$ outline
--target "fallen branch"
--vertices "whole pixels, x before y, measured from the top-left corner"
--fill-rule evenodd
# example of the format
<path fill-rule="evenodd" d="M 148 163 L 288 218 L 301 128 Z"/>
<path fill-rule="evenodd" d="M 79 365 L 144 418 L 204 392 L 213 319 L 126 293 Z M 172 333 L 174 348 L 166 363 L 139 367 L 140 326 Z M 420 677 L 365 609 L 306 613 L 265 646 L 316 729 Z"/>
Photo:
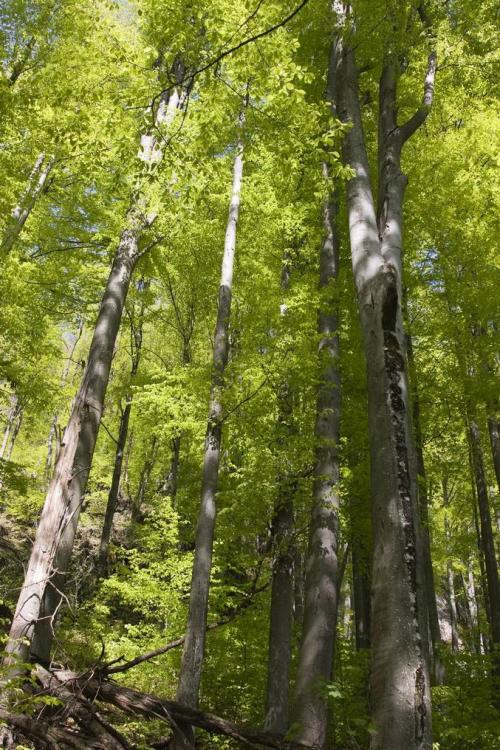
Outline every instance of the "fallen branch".
<path fill-rule="evenodd" d="M 103 746 L 101 741 L 80 733 L 75 732 L 55 726 L 41 720 L 35 719 L 23 714 L 13 714 L 0 707 L 0 720 L 23 733 L 25 735 L 41 740 L 49 746 L 58 747 L 62 743 L 78 750 L 84 750 L 97 749 L 102 750 Z"/>
<path fill-rule="evenodd" d="M 124 672 L 140 664 L 164 654 L 184 644 L 186 636 L 184 635 L 158 648 L 145 653 L 117 666 L 105 665 L 98 670 L 108 675 Z M 209 631 L 216 629 L 231 622 L 243 611 L 250 607 L 253 603 L 255 595 L 263 591 L 269 587 L 270 581 L 262 586 L 253 590 L 249 596 L 245 599 L 227 616 L 207 625 L 206 630 Z"/>
<path fill-rule="evenodd" d="M 141 715 L 149 719 L 159 719 L 173 726 L 180 724 L 190 724 L 213 734 L 222 734 L 248 746 L 262 746 L 282 750 L 312 750 L 310 746 L 286 740 L 283 736 L 245 727 L 240 727 L 218 716 L 185 706 L 176 702 L 140 692 L 111 682 L 97 679 L 92 673 L 81 675 L 62 670 L 53 673 L 71 692 L 82 694 L 91 701 L 100 701 L 111 704 L 128 714 Z"/>

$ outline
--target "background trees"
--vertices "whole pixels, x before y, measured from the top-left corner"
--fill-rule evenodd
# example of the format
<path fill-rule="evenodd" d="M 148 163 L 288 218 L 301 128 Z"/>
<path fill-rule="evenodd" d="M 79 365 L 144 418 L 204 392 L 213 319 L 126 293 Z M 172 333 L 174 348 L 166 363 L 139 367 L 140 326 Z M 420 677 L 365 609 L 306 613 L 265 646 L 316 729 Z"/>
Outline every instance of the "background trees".
<path fill-rule="evenodd" d="M 268 654 L 273 565 L 284 559 L 294 594 L 289 660 L 290 737 L 300 738 L 305 725 L 295 704 L 304 601 L 305 566 L 314 483 L 325 477 L 316 460 L 323 446 L 338 452 L 337 629 L 333 670 L 313 691 L 322 711 L 329 714 L 326 747 L 367 747 L 375 730 L 369 711 L 370 643 L 374 634 L 369 603 L 373 538 L 370 503 L 380 488 L 370 472 L 369 445 L 388 448 L 369 425 L 365 359 L 351 263 L 346 195 L 356 164 L 342 165 L 342 146 L 355 132 L 341 125 L 325 97 L 330 45 L 335 36 L 356 53 L 367 166 L 377 176 L 379 129 L 379 86 L 390 67 L 398 82 L 398 124 L 407 122 L 420 104 L 429 51 L 437 50 L 438 67 L 432 112 L 402 150 L 401 169 L 408 177 L 403 211 L 404 254 L 398 286 L 398 342 L 403 352 L 411 335 L 409 415 L 418 399 L 423 464 L 418 465 L 420 496 L 424 485 L 429 517 L 419 511 L 429 537 L 440 639 L 433 635 L 434 662 L 444 666 L 444 684 L 432 686 L 434 741 L 442 748 L 495 747 L 498 728 L 494 689 L 496 626 L 494 539 L 498 525 L 495 425 L 498 421 L 498 266 L 496 260 L 496 134 L 494 10 L 490 3 L 428 3 L 420 20 L 418 3 L 355 2 L 344 25 L 326 2 L 309 2 L 283 26 L 221 58 L 231 48 L 282 21 L 294 8 L 276 3 L 130 3 L 16 2 L 1 7 L 0 221 L 0 404 L 2 423 L 0 544 L 2 616 L 9 629 L 48 482 L 47 473 L 69 437 L 64 432 L 88 357 L 99 305 L 131 204 L 147 207 L 156 220 L 144 232 L 112 356 L 104 408 L 60 607 L 38 627 L 46 646 L 54 635 L 51 659 L 78 671 L 120 658 L 121 662 L 181 642 L 115 676 L 122 684 L 169 699 L 175 696 L 186 624 L 211 377 L 220 267 L 241 106 L 248 94 L 244 127 L 245 173 L 242 185 L 227 362 L 221 399 L 223 434 L 200 706 L 240 724 L 264 725 L 269 664 L 286 663 Z M 324 379 L 316 312 L 324 308 L 338 316 L 342 404 L 339 439 L 315 435 L 318 390 Z M 324 289 L 318 288 L 325 202 L 336 196 L 340 266 Z M 132 745 L 151 747 L 166 732 L 157 723 L 121 714 L 112 721 Z M 121 471 L 109 544 L 99 547 L 120 441 Z M 168 127 L 158 121 L 158 109 L 177 87 L 183 106 Z M 38 696 L 44 722 L 64 724 L 61 708 Z M 286 534 L 277 533 L 276 514 L 284 488 L 289 499 Z M 207 748 L 227 742 L 199 731 L 198 742 Z M 391 590 L 401 581 L 396 567 L 384 580 Z M 489 510 L 493 542 L 484 531 L 485 508 Z M 478 456 L 483 464 L 484 482 L 478 484 Z M 129 404 L 127 436 L 120 427 Z M 374 187 L 375 211 L 384 191 Z"/>

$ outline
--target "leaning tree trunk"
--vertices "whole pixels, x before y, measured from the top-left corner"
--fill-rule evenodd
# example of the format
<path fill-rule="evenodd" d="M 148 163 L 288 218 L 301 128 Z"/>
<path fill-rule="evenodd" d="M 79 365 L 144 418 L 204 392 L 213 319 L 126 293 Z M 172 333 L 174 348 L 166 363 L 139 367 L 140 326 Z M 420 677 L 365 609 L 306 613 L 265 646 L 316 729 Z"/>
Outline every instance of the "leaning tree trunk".
<path fill-rule="evenodd" d="M 28 185 L 19 203 L 13 210 L 4 233 L 0 248 L 1 251 L 6 254 L 10 252 L 21 232 L 37 201 L 40 196 L 47 188 L 47 183 L 49 176 L 54 164 L 54 158 L 41 153 L 37 159 L 29 179 Z"/>
<path fill-rule="evenodd" d="M 323 294 L 318 316 L 319 352 L 321 379 L 317 392 L 315 464 L 309 543 L 306 566 L 304 618 L 295 689 L 295 720 L 300 726 L 297 738 L 299 742 L 321 748 L 325 747 L 328 712 L 326 696 L 317 686 L 331 681 L 338 606 L 338 562 L 339 454 L 341 395 L 339 352 L 338 314 L 334 284 L 338 274 L 339 252 L 339 235 L 337 223 L 337 195 L 326 202 L 323 215 L 325 234 L 320 253 L 320 288 Z"/>
<path fill-rule="evenodd" d="M 114 349 L 132 273 L 140 255 L 139 244 L 141 237 L 155 219 L 155 214 L 146 214 L 143 195 L 139 192 L 127 216 L 127 225 L 120 238 L 102 300 L 82 381 L 76 397 L 43 507 L 24 581 L 18 600 L 6 648 L 5 664 L 9 666 L 8 677 L 24 672 L 23 663 L 27 662 L 32 652 L 35 635 L 38 630 L 35 644 L 43 659 L 47 661 L 53 634 L 54 620 L 63 597 L 64 579 L 67 572 L 101 419 Z M 169 122 L 181 100 L 175 88 L 167 102 L 161 101 L 156 121 Z M 156 161 L 159 152 L 152 149 Z"/>
<path fill-rule="evenodd" d="M 193 708 L 197 707 L 204 653 L 213 544 L 216 514 L 216 497 L 221 450 L 222 436 L 224 374 L 229 354 L 229 329 L 232 293 L 232 283 L 243 168 L 243 144 L 239 141 L 233 167 L 232 192 L 225 238 L 214 341 L 213 366 L 208 419 L 204 453 L 201 498 L 195 544 L 188 619 L 177 694 L 178 702 Z M 192 746 L 194 742 L 192 727 L 182 726 L 176 734 L 177 747 Z"/>
<path fill-rule="evenodd" d="M 425 119 L 431 105 L 435 70 L 435 54 L 430 55 L 422 106 L 404 126 L 398 126 L 396 118 L 398 73 L 396 60 L 390 58 L 385 61 L 380 81 L 379 132 L 379 202 L 378 217 L 375 210 L 361 116 L 354 49 L 345 48 L 339 39 L 333 49 L 333 64 L 336 80 L 337 110 L 342 121 L 351 126 L 343 142 L 343 159 L 355 174 L 347 183 L 347 202 L 352 262 L 362 328 L 367 372 L 371 470 L 373 532 L 372 617 L 372 715 L 375 728 L 371 743 L 372 750 L 428 750 L 431 746 L 431 715 L 426 612 L 417 502 L 416 461 L 412 438 L 408 384 L 405 362 L 405 339 L 402 320 L 402 206 L 406 179 L 400 168 L 402 145 Z"/>
<path fill-rule="evenodd" d="M 12 453 L 14 443 L 20 428 L 20 421 L 22 417 L 22 407 L 17 396 L 14 393 L 11 397 L 11 406 L 8 413 L 7 419 L 7 423 L 5 428 L 1 446 L 0 447 L 0 459 L 8 460 Z"/>

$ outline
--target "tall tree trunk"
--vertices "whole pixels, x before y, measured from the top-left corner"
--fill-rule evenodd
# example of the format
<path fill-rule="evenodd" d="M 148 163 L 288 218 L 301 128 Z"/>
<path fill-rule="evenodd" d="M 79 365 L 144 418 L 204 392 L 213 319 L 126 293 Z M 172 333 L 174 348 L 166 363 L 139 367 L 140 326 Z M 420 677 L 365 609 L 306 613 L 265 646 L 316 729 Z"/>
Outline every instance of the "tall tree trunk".
<path fill-rule="evenodd" d="M 280 471 L 277 481 L 278 490 L 274 510 L 271 535 L 273 556 L 267 673 L 265 730 L 272 732 L 285 734 L 288 728 L 289 716 L 289 677 L 292 648 L 294 594 L 293 570 L 294 566 L 293 546 L 294 514 L 293 496 L 296 489 L 296 481 L 287 476 L 285 472 Z M 293 431 L 293 408 L 292 393 L 286 377 L 278 390 L 278 452 L 279 464 L 283 463 L 283 453 L 286 449 L 287 442 Z M 289 287 L 291 267 L 290 260 L 286 252 L 282 263 L 281 281 L 281 289 L 283 296 Z M 281 304 L 280 309 L 283 316 L 286 312 L 286 304 Z"/>
<path fill-rule="evenodd" d="M 491 447 L 493 463 L 498 489 L 500 493 L 500 421 L 494 416 L 490 416 L 488 419 L 488 427 Z"/>
<path fill-rule="evenodd" d="M 500 589 L 496 556 L 488 495 L 483 460 L 479 429 L 475 421 L 470 419 L 469 428 L 469 433 L 478 504 L 481 535 L 481 544 L 484 557 L 490 617 L 491 633 L 494 647 L 500 648 Z M 495 669 L 498 670 L 500 666 L 500 657 Z"/>
<path fill-rule="evenodd" d="M 372 703 L 372 714 L 375 727 L 371 743 L 372 750 L 428 750 L 432 743 L 426 607 L 417 500 L 416 461 L 411 429 L 408 382 L 404 359 L 406 345 L 402 319 L 402 207 L 406 178 L 400 170 L 402 145 L 425 119 L 431 103 L 436 62 L 434 55 L 430 55 L 422 106 L 404 126 L 398 126 L 396 119 L 398 73 L 395 60 L 389 57 L 384 64 L 379 87 L 379 208 L 376 216 L 361 117 L 356 64 L 353 49 L 344 48 L 343 42 L 337 39 L 332 55 L 337 97 L 337 111 L 342 121 L 351 126 L 343 142 L 343 159 L 355 174 L 347 183 L 347 196 L 352 262 L 362 328 L 367 372 L 373 518 Z"/>
<path fill-rule="evenodd" d="M 229 331 L 232 291 L 232 283 L 241 187 L 243 174 L 243 144 L 239 141 L 233 167 L 232 192 L 225 238 L 214 341 L 213 366 L 208 421 L 205 442 L 200 509 L 196 534 L 187 628 L 177 694 L 178 701 L 190 707 L 197 708 L 204 653 L 213 544 L 216 514 L 216 500 L 222 437 L 224 374 L 229 354 Z M 177 747 L 192 746 L 194 741 L 193 728 L 185 726 L 176 733 Z"/>
<path fill-rule="evenodd" d="M 99 548 L 98 569 L 100 576 L 106 575 L 108 566 L 108 553 L 112 530 L 114 516 L 119 495 L 122 467 L 128 432 L 129 423 L 132 405 L 132 397 L 129 393 L 126 398 L 126 402 L 125 407 L 121 415 L 115 457 L 112 481 L 108 497 Z"/>
<path fill-rule="evenodd" d="M 137 495 L 132 507 L 132 518 L 137 521 L 141 519 L 141 509 L 146 496 L 146 491 L 149 484 L 156 457 L 158 446 L 158 437 L 153 435 L 150 449 L 143 466 L 140 477 L 138 488 Z"/>
<path fill-rule="evenodd" d="M 102 300 L 82 381 L 76 397 L 43 507 L 24 581 L 18 600 L 6 648 L 5 664 L 10 667 L 8 675 L 13 676 L 24 671 L 19 662 L 29 661 L 36 629 L 44 635 L 37 638 L 38 647 L 46 659 L 53 636 L 53 622 L 63 595 L 65 576 L 67 572 L 101 419 L 114 349 L 132 273 L 140 254 L 139 243 L 144 233 L 156 218 L 155 214 L 148 214 L 140 191 L 127 215 L 127 224 L 121 235 Z M 172 117 L 180 102 L 179 92 L 174 88 L 167 103 L 163 101 L 156 118 L 163 122 Z"/>
<path fill-rule="evenodd" d="M 9 221 L 5 230 L 0 249 L 5 254 L 9 253 L 20 234 L 38 199 L 47 187 L 47 181 L 54 164 L 54 158 L 41 153 L 38 157 L 30 176 L 27 187 L 19 203 L 13 210 Z"/>
<path fill-rule="evenodd" d="M 295 720 L 300 726 L 297 741 L 321 748 L 325 747 L 328 713 L 326 697 L 317 685 L 331 681 L 338 605 L 338 563 L 339 453 L 341 398 L 339 355 L 338 309 L 336 305 L 334 284 L 338 274 L 339 250 L 339 236 L 337 222 L 337 195 L 324 205 L 323 216 L 325 234 L 320 253 L 320 288 L 322 292 L 321 306 L 318 314 L 319 354 L 321 377 L 317 397 L 315 434 L 316 438 L 313 495 L 310 524 L 310 533 L 306 567 L 304 618 L 295 689 Z M 325 178 L 328 169 L 324 164 Z"/>
<path fill-rule="evenodd" d="M 451 630 L 451 644 L 453 652 L 459 650 L 459 645 L 457 625 L 458 621 L 455 590 L 453 569 L 450 560 L 447 563 L 447 581 L 449 609 Z"/>
<path fill-rule="evenodd" d="M 479 628 L 479 610 L 473 568 L 472 559 L 469 558 L 467 564 L 467 577 L 462 573 L 462 582 L 465 594 L 467 605 L 469 624 L 469 628 L 471 632 L 473 645 L 477 653 L 483 653 L 482 646 L 482 635 Z"/>

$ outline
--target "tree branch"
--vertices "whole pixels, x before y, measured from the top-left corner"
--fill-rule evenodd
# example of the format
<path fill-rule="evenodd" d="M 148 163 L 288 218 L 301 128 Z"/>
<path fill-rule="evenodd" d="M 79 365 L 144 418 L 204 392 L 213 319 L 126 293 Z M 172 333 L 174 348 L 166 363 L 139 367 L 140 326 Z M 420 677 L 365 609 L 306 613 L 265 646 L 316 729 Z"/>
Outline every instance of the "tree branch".
<path fill-rule="evenodd" d="M 421 106 L 414 114 L 400 129 L 403 144 L 407 141 L 425 121 L 431 109 L 433 100 L 435 79 L 437 64 L 437 55 L 433 49 L 428 58 L 428 63 L 426 75 L 424 81 L 424 92 Z"/>
<path fill-rule="evenodd" d="M 180 724 L 191 724 L 213 734 L 222 734 L 248 746 L 263 746 L 280 750 L 310 750 L 309 746 L 286 740 L 282 735 L 274 734 L 247 727 L 240 727 L 219 716 L 188 707 L 173 701 L 164 699 L 110 682 L 97 680 L 93 674 L 80 675 L 65 671 L 55 671 L 55 675 L 70 691 L 82 694 L 92 701 L 101 701 L 111 704 L 128 714 L 141 715 L 149 719 L 159 719 L 173 726 Z"/>

